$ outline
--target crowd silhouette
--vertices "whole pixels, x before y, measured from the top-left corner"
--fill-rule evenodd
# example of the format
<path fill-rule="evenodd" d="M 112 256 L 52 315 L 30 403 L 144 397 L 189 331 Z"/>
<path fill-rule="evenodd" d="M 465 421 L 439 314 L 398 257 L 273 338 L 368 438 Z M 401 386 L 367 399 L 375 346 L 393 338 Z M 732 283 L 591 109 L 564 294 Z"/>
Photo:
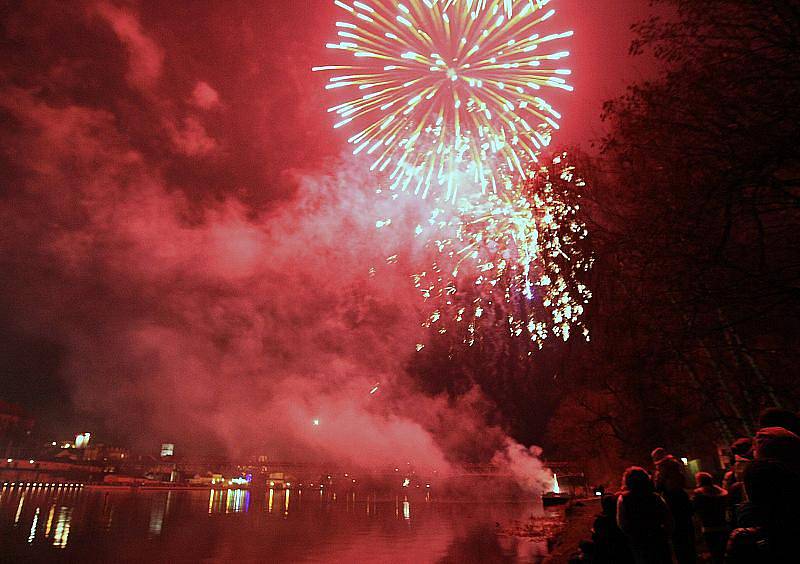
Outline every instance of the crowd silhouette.
<path fill-rule="evenodd" d="M 768 408 L 761 413 L 758 430 L 753 438 L 739 438 L 731 444 L 729 464 L 719 475 L 719 485 L 711 473 L 697 472 L 693 489 L 687 484 L 686 465 L 662 448 L 657 448 L 650 454 L 654 465 L 650 470 L 632 465 L 624 471 L 620 491 L 601 497 L 601 510 L 593 524 L 591 541 L 584 541 L 571 562 L 590 562 L 596 564 L 692 564 L 698 562 L 717 564 L 784 564 L 800 562 L 800 416 L 783 408 Z"/>

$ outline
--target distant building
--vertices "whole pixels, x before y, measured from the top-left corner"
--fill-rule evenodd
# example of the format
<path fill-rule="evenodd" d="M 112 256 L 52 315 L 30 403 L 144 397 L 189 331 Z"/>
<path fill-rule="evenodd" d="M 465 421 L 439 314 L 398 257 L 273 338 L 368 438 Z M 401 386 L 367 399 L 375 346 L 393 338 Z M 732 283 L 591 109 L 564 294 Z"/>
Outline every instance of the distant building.
<path fill-rule="evenodd" d="M 160 455 L 162 458 L 167 457 L 172 457 L 174 454 L 174 449 L 175 445 L 171 443 L 162 443 L 161 446 Z"/>
<path fill-rule="evenodd" d="M 35 420 L 24 411 L 20 406 L 0 401 L 0 451 L 4 458 L 13 457 L 17 455 L 19 450 L 24 446 L 30 435 L 34 425 Z"/>
<path fill-rule="evenodd" d="M 90 461 L 115 462 L 123 462 L 131 457 L 128 449 L 116 446 L 100 444 L 95 444 L 83 450 L 83 460 Z"/>
<path fill-rule="evenodd" d="M 77 434 L 74 443 L 75 449 L 83 449 L 88 447 L 91 437 L 91 433 L 87 432 Z"/>

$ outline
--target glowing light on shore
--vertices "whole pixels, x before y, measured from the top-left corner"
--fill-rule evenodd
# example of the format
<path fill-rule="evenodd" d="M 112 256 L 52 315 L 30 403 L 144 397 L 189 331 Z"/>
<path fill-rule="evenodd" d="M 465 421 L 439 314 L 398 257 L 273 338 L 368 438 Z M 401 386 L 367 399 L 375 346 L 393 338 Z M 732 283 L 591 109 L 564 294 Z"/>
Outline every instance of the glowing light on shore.
<path fill-rule="evenodd" d="M 387 173 L 391 190 L 411 191 L 423 197 L 433 195 L 454 202 L 459 191 L 468 185 L 485 194 L 499 191 L 499 174 L 526 174 L 528 161 L 535 161 L 540 151 L 550 143 L 551 132 L 559 127 L 560 114 L 546 99 L 546 91 L 571 90 L 565 78 L 572 73 L 562 63 L 569 54 L 563 44 L 573 31 L 551 33 L 549 21 L 556 13 L 549 0 L 407 0 L 404 4 L 386 0 L 346 2 L 335 0 L 335 4 L 344 11 L 345 19 L 336 23 L 338 40 L 326 46 L 341 56 L 341 62 L 312 69 L 333 74 L 325 88 L 349 93 L 343 100 L 327 110 L 337 116 L 334 128 L 354 129 L 348 140 L 355 147 L 353 153 L 370 155 L 373 170 Z"/>

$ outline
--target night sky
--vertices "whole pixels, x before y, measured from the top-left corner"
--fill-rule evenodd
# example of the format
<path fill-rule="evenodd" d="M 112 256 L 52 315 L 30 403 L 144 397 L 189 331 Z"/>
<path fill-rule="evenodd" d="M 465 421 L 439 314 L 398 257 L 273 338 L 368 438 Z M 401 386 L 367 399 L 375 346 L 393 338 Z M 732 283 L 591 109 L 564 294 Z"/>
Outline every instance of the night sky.
<path fill-rule="evenodd" d="M 326 63 L 325 41 L 332 38 L 337 9 L 327 0 L 292 0 L 201 2 L 70 2 L 2 1 L 0 125 L 0 285 L 0 399 L 19 403 L 37 416 L 41 433 L 100 429 L 110 437 L 147 443 L 176 436 L 191 443 L 240 441 L 242 427 L 255 426 L 282 435 L 288 444 L 323 445 L 325 437 L 295 430 L 314 417 L 336 421 L 335 433 L 353 436 L 341 449 L 366 448 L 379 458 L 382 447 L 362 428 L 379 428 L 381 435 L 424 451 L 430 439 L 419 427 L 435 424 L 397 416 L 408 402 L 425 405 L 440 426 L 448 427 L 450 414 L 438 399 L 404 396 L 402 366 L 421 335 L 406 303 L 416 299 L 403 276 L 384 276 L 379 283 L 367 279 L 367 267 L 388 255 L 393 243 L 373 240 L 375 210 L 362 164 L 345 157 L 345 133 L 332 131 L 323 76 L 309 72 L 312 66 Z M 555 26 L 577 32 L 571 45 L 574 93 L 558 100 L 565 121 L 555 143 L 587 145 L 601 134 L 601 103 L 647 73 L 646 61 L 628 58 L 629 24 L 649 13 L 646 0 L 560 0 Z M 392 388 L 382 406 L 366 404 L 366 393 L 377 380 Z M 459 428 L 478 425 L 479 413 Z"/>

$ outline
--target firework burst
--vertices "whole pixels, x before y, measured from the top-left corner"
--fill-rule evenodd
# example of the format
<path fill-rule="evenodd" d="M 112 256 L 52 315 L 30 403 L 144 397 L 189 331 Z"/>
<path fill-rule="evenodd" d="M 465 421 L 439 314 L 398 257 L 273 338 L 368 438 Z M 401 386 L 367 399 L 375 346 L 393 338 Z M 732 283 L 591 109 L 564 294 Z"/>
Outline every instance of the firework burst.
<path fill-rule="evenodd" d="M 584 282 L 594 260 L 586 245 L 587 230 L 580 218 L 579 189 L 585 186 L 563 154 L 553 159 L 552 163 L 535 169 L 517 188 L 463 203 L 454 215 L 435 209 L 427 228 L 419 226 L 418 235 L 431 230 L 430 240 L 437 257 L 430 270 L 414 275 L 415 285 L 433 308 L 424 325 L 443 333 L 453 330 L 461 331 L 467 344 L 472 345 L 488 332 L 481 330 L 504 327 L 512 337 L 522 337 L 538 349 L 551 334 L 566 341 L 577 331 L 588 339 L 589 333 L 582 320 L 584 309 L 592 295 Z"/>
<path fill-rule="evenodd" d="M 555 14 L 548 0 L 409 0 L 403 3 L 385 0 L 345 2 L 336 0 L 335 4 L 344 10 L 347 20 L 337 22 L 339 41 L 326 46 L 348 58 L 343 64 L 314 68 L 335 73 L 325 88 L 349 92 L 349 99 L 328 109 L 339 116 L 334 127 L 352 127 L 356 130 L 348 140 L 355 146 L 354 154 L 365 153 L 372 158 L 372 169 L 387 173 L 392 190 L 408 190 L 426 198 L 429 194 L 455 203 L 459 186 L 479 186 L 482 193 L 497 193 L 502 175 L 527 173 L 526 162 L 535 161 L 540 150 L 548 144 L 561 116 L 543 97 L 543 89 L 572 90 L 563 77 L 571 73 L 559 64 L 569 53 L 557 46 L 573 32 L 542 34 L 543 24 Z"/>

